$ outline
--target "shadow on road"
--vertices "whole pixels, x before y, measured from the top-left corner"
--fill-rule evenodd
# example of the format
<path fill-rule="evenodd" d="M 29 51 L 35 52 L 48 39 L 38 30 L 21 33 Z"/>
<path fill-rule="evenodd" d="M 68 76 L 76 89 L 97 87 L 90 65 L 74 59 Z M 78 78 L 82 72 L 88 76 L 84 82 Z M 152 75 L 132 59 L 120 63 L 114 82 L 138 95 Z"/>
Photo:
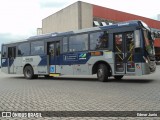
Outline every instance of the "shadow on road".
<path fill-rule="evenodd" d="M 41 80 L 45 81 L 46 80 L 50 80 L 59 81 L 57 80 L 64 81 L 88 81 L 95 82 L 93 81 L 100 82 L 96 79 L 98 78 L 86 78 L 82 77 L 84 78 L 69 77 L 57 77 L 53 78 L 55 77 L 50 78 L 40 77 L 37 79 L 26 79 L 22 76 L 18 76 L 20 77 L 12 77 L 9 79 L 14 79 L 14 80 L 18 79 L 25 80 L 37 81 Z M 156 80 L 150 79 L 137 79 L 139 78 L 134 79 L 130 79 L 126 78 L 119 80 L 117 80 L 113 78 L 108 78 L 110 79 L 106 82 L 103 83 L 108 83 L 109 81 L 109 83 L 113 82 L 122 83 L 150 83 L 155 81 Z"/>

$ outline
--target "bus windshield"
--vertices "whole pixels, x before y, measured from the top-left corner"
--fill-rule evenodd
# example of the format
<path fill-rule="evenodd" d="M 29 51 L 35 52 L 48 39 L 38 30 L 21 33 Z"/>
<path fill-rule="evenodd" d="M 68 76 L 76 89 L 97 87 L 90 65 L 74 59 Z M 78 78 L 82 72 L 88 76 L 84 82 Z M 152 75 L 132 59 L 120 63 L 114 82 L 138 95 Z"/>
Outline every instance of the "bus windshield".
<path fill-rule="evenodd" d="M 154 47 L 153 42 L 151 35 L 151 33 L 147 30 L 145 30 L 147 29 L 143 30 L 145 45 L 145 48 L 148 54 L 151 55 L 155 55 Z"/>

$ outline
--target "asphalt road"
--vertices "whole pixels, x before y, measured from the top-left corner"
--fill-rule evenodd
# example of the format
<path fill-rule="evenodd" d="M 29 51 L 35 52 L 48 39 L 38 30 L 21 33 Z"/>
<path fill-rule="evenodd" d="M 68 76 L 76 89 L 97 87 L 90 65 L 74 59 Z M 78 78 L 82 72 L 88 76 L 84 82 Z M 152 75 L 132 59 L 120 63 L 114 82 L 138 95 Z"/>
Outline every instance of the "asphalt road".
<path fill-rule="evenodd" d="M 78 77 L 78 78 L 71 77 L 73 78 L 60 78 L 46 79 L 42 77 L 32 80 L 28 80 L 23 77 L 23 75 L 11 75 L 0 73 L 0 111 L 160 111 L 160 66 L 157 66 L 156 72 L 150 75 L 140 76 L 134 76 L 124 77 L 123 80 L 115 80 L 112 78 L 110 78 L 110 81 L 105 83 L 97 81 L 96 77 L 90 77 L 86 76 L 82 78 Z M 128 118 L 114 117 L 76 117 L 78 118 L 72 117 L 59 117 L 54 119 L 67 119 L 65 120 L 74 119 L 86 119 L 91 120 L 89 119 L 97 120 L 102 119 L 100 120 L 107 119 L 105 120 L 112 119 L 129 119 L 133 120 L 138 118 L 137 117 L 133 118 L 129 117 Z M 40 119 L 53 119 L 53 118 L 45 117 L 47 118 L 37 118 Z M 152 117 L 145 117 L 145 119 L 149 119 L 152 120 Z M 11 118 L 16 120 L 21 118 Z M 144 119 L 144 118 L 140 117 L 137 119 Z M 159 119 L 158 117 L 154 117 L 154 119 Z M 0 118 L 1 119 L 10 119 L 8 118 Z M 22 119 L 28 119 L 27 117 Z"/>

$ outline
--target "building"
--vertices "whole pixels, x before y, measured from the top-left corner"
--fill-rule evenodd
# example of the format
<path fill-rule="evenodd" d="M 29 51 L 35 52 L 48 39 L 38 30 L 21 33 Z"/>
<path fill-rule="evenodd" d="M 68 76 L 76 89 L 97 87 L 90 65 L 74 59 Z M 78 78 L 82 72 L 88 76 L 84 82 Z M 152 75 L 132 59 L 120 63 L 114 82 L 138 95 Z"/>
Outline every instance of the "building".
<path fill-rule="evenodd" d="M 42 34 L 44 34 L 54 32 L 62 32 L 74 30 L 91 27 L 95 26 L 108 25 L 114 23 L 126 21 L 131 20 L 141 20 L 148 24 L 152 29 L 154 31 L 160 31 L 160 21 L 155 20 L 136 15 L 115 10 L 87 3 L 79 1 L 75 3 L 74 3 L 63 9 L 47 17 L 42 20 Z"/>

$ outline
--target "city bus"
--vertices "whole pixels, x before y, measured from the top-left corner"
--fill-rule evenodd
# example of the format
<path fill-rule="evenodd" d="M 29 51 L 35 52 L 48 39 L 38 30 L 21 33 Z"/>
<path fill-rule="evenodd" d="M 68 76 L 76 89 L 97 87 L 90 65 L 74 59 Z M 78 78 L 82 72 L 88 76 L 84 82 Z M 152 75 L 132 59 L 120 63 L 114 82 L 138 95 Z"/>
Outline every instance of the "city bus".
<path fill-rule="evenodd" d="M 103 82 L 108 81 L 109 77 L 113 77 L 120 80 L 124 76 L 139 76 L 143 75 L 152 74 L 156 69 L 155 58 L 155 54 L 153 40 L 150 29 L 144 22 L 137 20 L 132 21 L 127 21 L 105 26 L 101 26 L 66 32 L 51 33 L 44 35 L 34 36 L 22 41 L 14 42 L 10 43 L 2 44 L 1 49 L 2 49 L 1 62 L 2 66 L 1 71 L 10 74 L 24 74 L 24 78 L 31 79 L 36 78 L 39 76 L 51 77 L 55 77 L 65 75 L 90 75 L 97 74 L 98 80 Z"/>

